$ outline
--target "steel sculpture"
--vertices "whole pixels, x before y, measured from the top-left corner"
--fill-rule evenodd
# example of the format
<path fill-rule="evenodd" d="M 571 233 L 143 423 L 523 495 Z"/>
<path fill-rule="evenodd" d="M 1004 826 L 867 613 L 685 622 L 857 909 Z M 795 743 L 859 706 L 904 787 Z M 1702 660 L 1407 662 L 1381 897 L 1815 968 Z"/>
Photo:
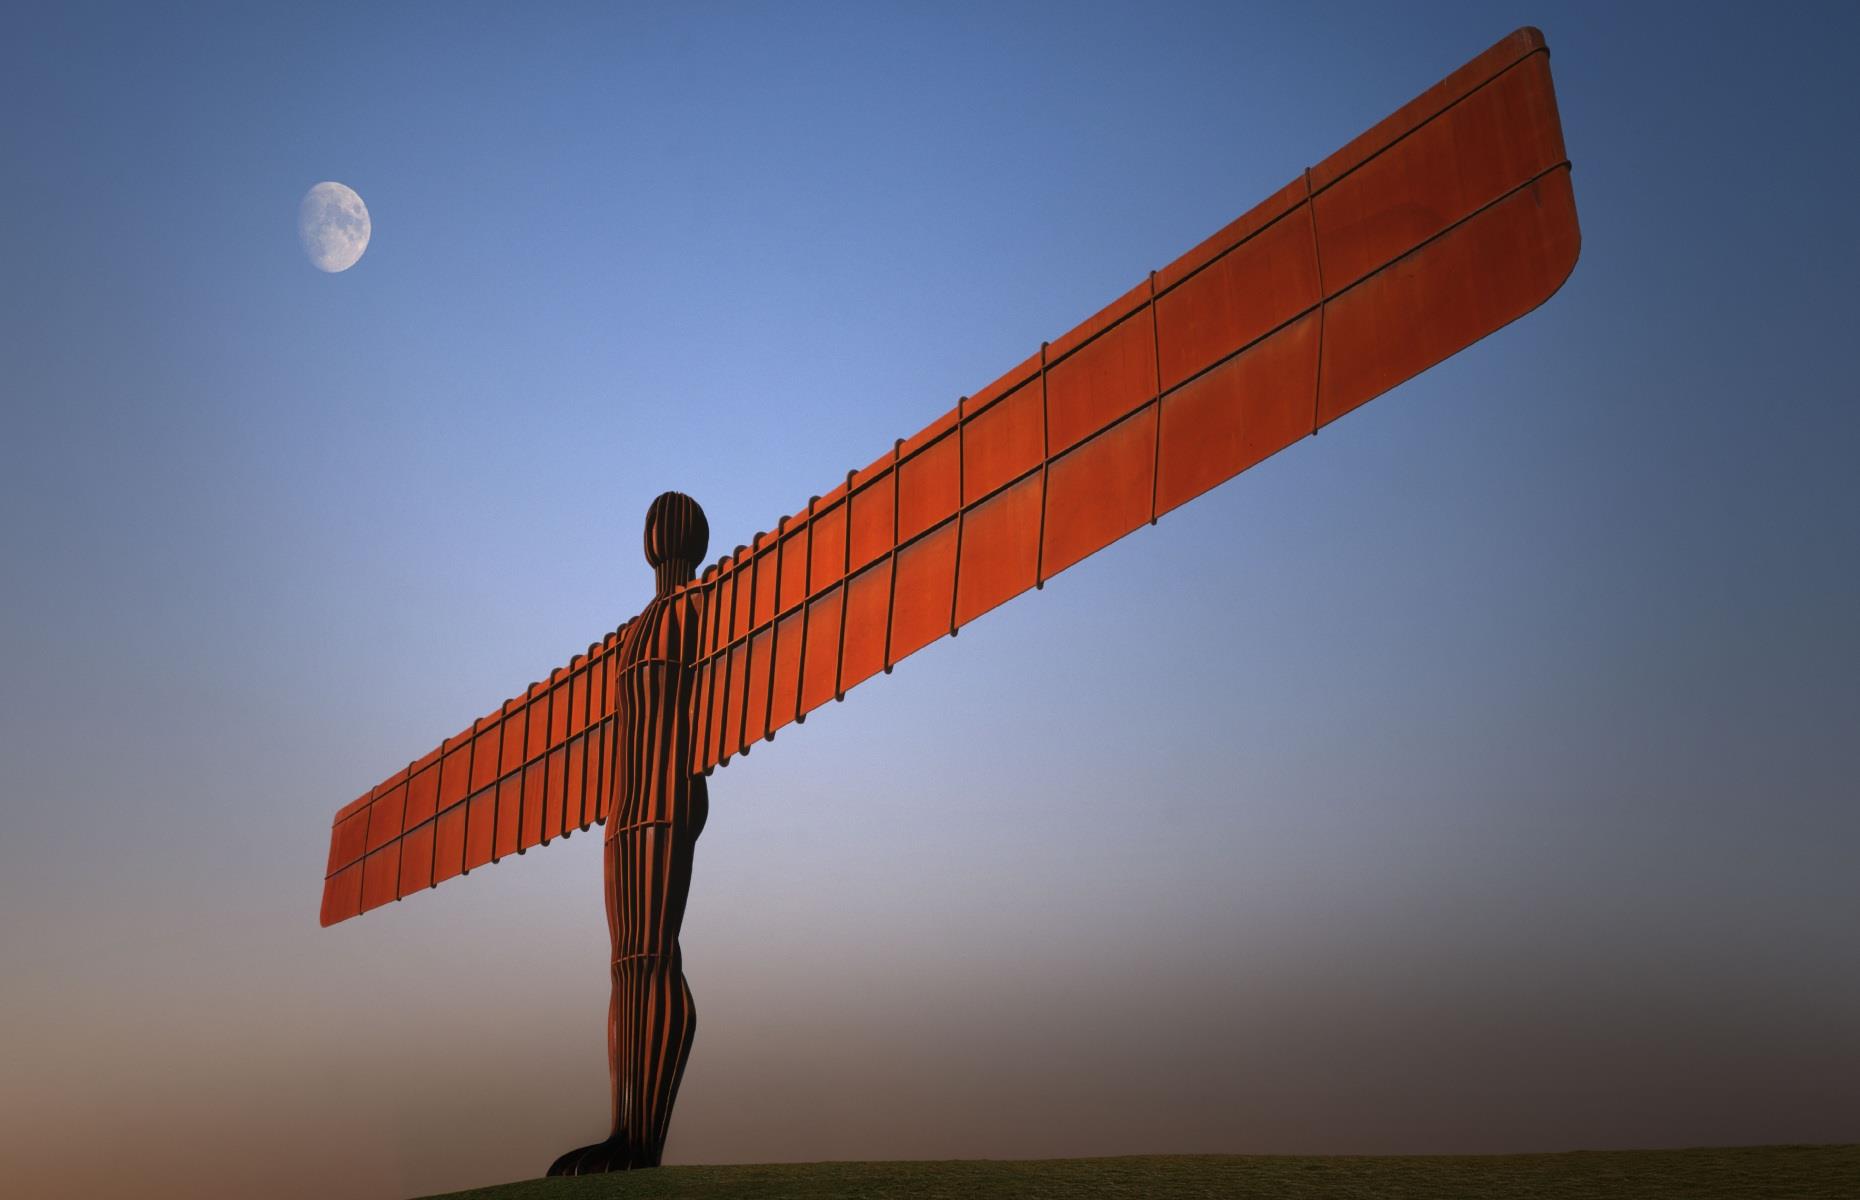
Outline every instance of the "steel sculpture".
<path fill-rule="evenodd" d="M 656 1166 L 695 1027 L 677 942 L 712 770 L 907 656 L 1527 313 L 1561 287 L 1580 251 L 1570 178 L 1542 35 L 1529 27 L 1513 33 L 1217 233 L 888 452 L 696 576 L 709 534 L 698 504 L 674 492 L 653 501 L 644 533 L 657 594 L 641 614 L 339 811 L 333 825 L 321 920 L 329 925 L 597 823 L 605 824 L 605 894 L 612 945 L 609 1039 L 613 1122 L 609 1139 L 561 1156 L 552 1175 Z"/>

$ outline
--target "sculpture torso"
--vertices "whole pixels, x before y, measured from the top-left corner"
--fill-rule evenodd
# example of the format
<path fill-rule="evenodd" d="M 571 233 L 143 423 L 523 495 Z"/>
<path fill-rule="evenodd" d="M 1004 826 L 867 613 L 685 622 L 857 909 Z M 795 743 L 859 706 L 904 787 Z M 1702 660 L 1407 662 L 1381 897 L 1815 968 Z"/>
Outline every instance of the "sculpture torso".
<path fill-rule="evenodd" d="M 622 632 L 614 686 L 618 741 L 615 751 L 616 794 L 612 798 L 606 837 L 642 821 L 671 821 L 678 793 L 695 779 L 695 791 L 702 796 L 704 777 L 691 775 L 692 752 L 689 715 L 701 623 L 701 602 L 694 588 L 655 598 Z"/>
<path fill-rule="evenodd" d="M 692 845 L 704 825 L 708 807 L 706 778 L 691 771 L 692 753 L 689 713 L 702 611 L 696 589 L 683 589 L 656 598 L 622 632 L 615 683 L 616 741 L 611 778 L 616 781 L 605 836 L 620 860 L 620 875 L 631 878 L 647 863 L 634 861 L 643 856 L 663 859 L 668 852 L 688 863 Z M 620 903 L 615 914 L 616 950 L 623 956 L 672 953 L 683 913 L 684 889 L 674 886 L 672 895 L 637 904 Z"/>

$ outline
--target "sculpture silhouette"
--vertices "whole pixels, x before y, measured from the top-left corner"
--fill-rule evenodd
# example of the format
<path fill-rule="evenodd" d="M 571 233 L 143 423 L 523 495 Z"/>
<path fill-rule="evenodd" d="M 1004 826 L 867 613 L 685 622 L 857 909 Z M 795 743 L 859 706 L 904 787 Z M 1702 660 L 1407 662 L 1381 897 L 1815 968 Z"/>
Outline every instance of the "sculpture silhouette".
<path fill-rule="evenodd" d="M 671 492 L 652 502 L 644 536 L 657 594 L 640 616 L 343 808 L 333 822 L 321 920 L 327 926 L 538 844 L 605 821 L 605 891 L 612 946 L 609 1040 L 614 1122 L 608 1139 L 561 1156 L 551 1174 L 656 1166 L 696 1024 L 677 944 L 711 770 L 907 656 L 1530 311 L 1556 291 L 1573 268 L 1581 241 L 1544 42 L 1536 29 L 1520 29 L 972 397 L 696 576 L 708 531 L 697 503 Z"/>
<path fill-rule="evenodd" d="M 688 770 L 692 752 L 688 714 L 702 618 L 699 595 L 686 588 L 706 552 L 709 528 L 700 507 L 687 496 L 670 491 L 657 497 L 648 511 L 644 537 L 647 562 L 655 569 L 656 593 L 650 605 L 621 631 L 615 661 L 614 801 L 603 848 L 606 908 L 611 942 L 612 991 L 608 1025 L 613 1121 L 609 1139 L 564 1154 L 549 1168 L 550 1176 L 658 1166 L 677 1090 L 695 1034 L 695 1011 L 683 971 L 678 938 L 689 890 L 694 847 L 708 814 L 706 779 Z"/>

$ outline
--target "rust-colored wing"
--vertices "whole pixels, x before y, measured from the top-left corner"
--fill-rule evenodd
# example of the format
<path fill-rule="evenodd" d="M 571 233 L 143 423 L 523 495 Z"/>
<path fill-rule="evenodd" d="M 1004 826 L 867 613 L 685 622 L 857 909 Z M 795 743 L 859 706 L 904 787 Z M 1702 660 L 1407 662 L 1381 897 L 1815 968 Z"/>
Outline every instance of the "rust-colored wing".
<path fill-rule="evenodd" d="M 906 656 L 1532 310 L 1561 287 L 1580 251 L 1577 220 L 1544 39 L 1528 27 L 1510 35 L 1244 215 L 829 492 L 705 572 L 707 627 L 693 712 L 696 770 L 707 770 Z"/>
<path fill-rule="evenodd" d="M 326 926 L 604 819 L 610 790 L 603 779 L 614 721 L 609 676 L 620 632 L 616 631 L 569 662 L 342 808 L 334 819 L 321 914 Z"/>

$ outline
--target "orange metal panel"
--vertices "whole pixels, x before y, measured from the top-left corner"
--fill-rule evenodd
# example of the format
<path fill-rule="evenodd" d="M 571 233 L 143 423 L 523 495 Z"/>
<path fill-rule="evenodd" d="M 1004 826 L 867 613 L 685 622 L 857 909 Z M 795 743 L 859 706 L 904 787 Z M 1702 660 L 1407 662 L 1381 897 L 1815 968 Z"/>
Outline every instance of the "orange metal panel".
<path fill-rule="evenodd" d="M 751 746 L 767 731 L 767 718 L 771 692 L 773 638 L 771 629 L 765 629 L 751 638 L 747 662 L 747 674 L 745 692 L 745 712 L 741 735 L 742 745 Z"/>
<path fill-rule="evenodd" d="M 1225 358 L 1319 302 L 1317 263 L 1309 209 L 1299 206 L 1158 298 L 1158 335 L 1163 388 L 1171 388 Z"/>
<path fill-rule="evenodd" d="M 817 513 L 831 508 L 846 497 L 846 481 L 841 480 L 819 498 L 818 502 L 814 506 Z"/>
<path fill-rule="evenodd" d="M 568 691 L 569 696 L 566 735 L 571 738 L 577 735 L 585 728 L 587 718 L 588 692 L 588 672 L 584 669 L 575 671 L 570 677 Z"/>
<path fill-rule="evenodd" d="M 721 751 L 721 732 L 724 722 L 724 705 L 726 696 L 728 652 L 713 654 L 698 671 L 693 697 L 694 719 L 692 729 L 696 759 L 707 764 L 715 763 Z M 723 640 L 724 630 L 707 622 L 707 630 L 702 645 L 713 647 Z M 711 600 L 714 608 L 714 592 Z"/>
<path fill-rule="evenodd" d="M 402 897 L 431 886 L 432 872 L 435 823 L 430 820 L 409 830 L 402 840 L 398 889 Z"/>
<path fill-rule="evenodd" d="M 894 499 L 892 482 L 888 473 L 875 482 L 860 489 L 852 496 L 850 524 L 850 568 L 856 571 L 890 550 L 895 543 Z"/>
<path fill-rule="evenodd" d="M 566 828 L 572 827 L 573 822 L 565 817 L 565 798 L 567 791 L 567 752 L 565 747 L 558 747 L 550 753 L 547 760 L 542 839 L 546 842 L 562 835 Z"/>
<path fill-rule="evenodd" d="M 1521 27 L 1459 68 L 1312 168 L 1312 186 L 1322 189 L 1450 107 L 1522 58 L 1546 50 L 1542 33 L 1533 27 Z M 1399 197 L 1391 197 L 1391 203 L 1399 202 Z"/>
<path fill-rule="evenodd" d="M 563 803 L 564 832 L 586 826 L 589 821 L 585 792 L 586 740 L 579 738 L 567 744 L 565 764 L 565 787 Z"/>
<path fill-rule="evenodd" d="M 559 668 L 551 675 L 550 700 L 550 730 L 548 744 L 552 747 L 564 744 L 570 735 L 571 692 L 570 673 Z"/>
<path fill-rule="evenodd" d="M 965 514 L 957 586 L 956 621 L 964 624 L 1035 585 L 1039 549 L 1042 497 L 1041 478 L 1036 474 L 1011 487 Z"/>
<path fill-rule="evenodd" d="M 584 809 L 587 824 L 597 823 L 607 819 L 611 798 L 611 790 L 607 787 L 609 739 L 612 733 L 613 722 L 606 722 L 591 728 L 587 736 L 587 753 Z"/>
<path fill-rule="evenodd" d="M 1520 62 L 1431 121 L 1361 165 L 1314 198 L 1326 283 L 1333 293 L 1380 268 L 1457 221 L 1565 160 L 1546 55 L 1536 54 Z"/>
<path fill-rule="evenodd" d="M 811 590 L 816 595 L 824 588 L 836 583 L 843 577 L 846 548 L 846 509 L 844 504 L 818 510 L 811 524 L 812 533 L 809 554 Z"/>
<path fill-rule="evenodd" d="M 600 702 L 599 695 L 601 679 L 600 661 L 596 647 L 591 649 L 581 673 L 581 691 L 582 695 L 581 728 L 575 732 L 582 732 L 592 727 L 600 718 Z"/>
<path fill-rule="evenodd" d="M 902 441 L 898 449 L 900 458 L 907 459 L 912 458 L 927 447 L 955 429 L 959 414 L 957 408 L 952 408 L 931 421 L 926 427 Z"/>
<path fill-rule="evenodd" d="M 725 757 L 740 753 L 743 745 L 742 737 L 749 690 L 750 648 L 746 640 L 737 644 L 729 653 L 726 665 L 727 684 L 725 698 L 726 703 L 722 712 L 721 751 Z"/>
<path fill-rule="evenodd" d="M 728 653 L 717 655 L 708 670 L 708 708 L 703 734 L 704 751 L 701 757 L 706 766 L 720 761 L 726 754 L 727 703 L 732 679 L 729 670 L 731 658 Z"/>
<path fill-rule="evenodd" d="M 465 738 L 448 742 L 440 765 L 439 790 L 439 807 L 442 811 L 462 802 L 469 791 L 470 739 Z"/>
<path fill-rule="evenodd" d="M 320 919 L 322 925 L 326 927 L 359 914 L 361 910 L 361 891 L 363 868 L 361 863 L 357 862 L 340 870 L 326 880 Z"/>
<path fill-rule="evenodd" d="M 854 472 L 848 484 L 849 493 L 857 493 L 888 475 L 897 454 L 897 446 L 876 457 L 871 463 Z"/>
<path fill-rule="evenodd" d="M 500 781 L 495 790 L 496 796 L 495 840 L 493 850 L 493 861 L 514 853 L 520 847 L 519 830 L 521 787 L 520 777 L 513 774 Z"/>
<path fill-rule="evenodd" d="M 725 563 L 720 569 L 715 601 L 718 611 L 718 625 L 717 644 L 722 645 L 743 635 L 748 627 L 749 605 L 748 578 L 746 572 L 736 568 L 733 563 Z"/>
<path fill-rule="evenodd" d="M 893 664 L 933 640 L 950 633 L 956 561 L 956 522 L 949 521 L 899 552 L 896 565 L 897 576 L 888 657 Z"/>
<path fill-rule="evenodd" d="M 406 792 L 406 786 L 404 782 L 388 790 L 374 801 L 370 808 L 368 847 L 370 851 L 377 850 L 402 834 Z"/>
<path fill-rule="evenodd" d="M 1306 181 L 1299 177 L 1171 263 L 1157 272 L 1156 285 L 1159 290 L 1170 289 L 1253 236 L 1304 202 L 1306 198 Z"/>
<path fill-rule="evenodd" d="M 437 810 L 439 768 L 436 755 L 429 755 L 426 765 L 416 767 L 409 784 L 406 807 L 405 824 L 412 826 L 431 818 Z"/>
<path fill-rule="evenodd" d="M 880 670 L 884 667 L 891 578 L 891 563 L 887 558 L 850 579 L 848 586 L 839 689 L 842 693 Z"/>
<path fill-rule="evenodd" d="M 1167 396 L 1163 402 L 1158 460 L 1157 513 L 1164 513 L 1219 484 L 1314 430 L 1319 316 L 1313 312 Z"/>
<path fill-rule="evenodd" d="M 1047 579 L 1149 520 L 1156 444 L 1155 410 L 1148 406 L 1050 466 L 1043 556 L 1044 572 Z"/>
<path fill-rule="evenodd" d="M 1531 310 L 1556 291 L 1573 268 L 1580 243 L 1568 168 L 1559 168 L 1349 289 L 1327 305 L 1319 421 L 1329 422 Z"/>
<path fill-rule="evenodd" d="M 788 611 L 801 602 L 807 594 L 808 549 L 809 523 L 805 520 L 789 528 L 781 540 L 779 549 L 780 559 L 780 592 L 777 602 L 778 611 Z"/>
<path fill-rule="evenodd" d="M 587 736 L 584 793 L 585 825 L 592 825 L 605 820 L 609 813 L 610 794 L 605 786 L 610 765 L 609 755 L 609 735 L 612 728 L 610 724 L 591 728 Z"/>
<path fill-rule="evenodd" d="M 615 795 L 617 781 L 613 779 L 618 722 L 610 718 L 592 729 L 589 736 L 589 789 L 591 821 L 604 822 L 610 814 Z"/>
<path fill-rule="evenodd" d="M 371 853 L 363 862 L 361 897 L 361 909 L 365 911 L 398 900 L 398 880 L 401 843 L 397 840 Z"/>
<path fill-rule="evenodd" d="M 1114 327 L 1147 305 L 1149 297 L 1148 280 L 1132 288 L 1065 333 L 1052 340 L 1047 347 L 1046 360 L 1049 365 L 1057 362 Z"/>
<path fill-rule="evenodd" d="M 569 762 L 579 753 L 582 764 L 582 782 L 579 799 L 572 790 L 562 809 L 562 821 L 573 830 L 586 830 L 601 810 L 601 739 L 597 727 L 591 726 L 574 742 L 569 742 Z M 573 786 L 573 773 L 568 780 Z"/>
<path fill-rule="evenodd" d="M 546 769 L 545 761 L 535 761 L 525 767 L 522 776 L 520 845 L 524 848 L 540 844 L 544 841 L 543 816 L 543 792 Z"/>
<path fill-rule="evenodd" d="M 730 575 L 730 580 L 733 586 L 729 611 L 732 619 L 731 630 L 731 641 L 745 637 L 752 627 L 753 598 L 753 570 L 749 553 L 746 548 L 739 553 L 740 562 L 734 565 Z"/>
<path fill-rule="evenodd" d="M 715 589 L 700 588 L 697 617 L 692 626 L 691 641 L 696 657 L 691 679 L 689 705 L 690 717 L 689 728 L 690 750 L 695 762 L 706 758 L 713 727 L 712 716 L 721 679 L 717 657 L 712 651 L 717 641 Z M 620 664 L 625 660 L 617 655 L 615 669 L 616 681 L 613 688 L 617 710 L 628 694 L 629 683 L 620 677 Z"/>
<path fill-rule="evenodd" d="M 338 823 L 350 816 L 367 808 L 379 787 L 366 791 L 340 808 L 334 818 L 332 824 Z"/>
<path fill-rule="evenodd" d="M 801 712 L 809 712 L 834 698 L 838 675 L 842 593 L 837 589 L 810 602 L 807 616 L 804 673 L 801 698 Z"/>
<path fill-rule="evenodd" d="M 550 712 L 549 692 L 546 684 L 535 684 L 530 690 L 530 701 L 526 707 L 525 756 L 527 761 L 535 761 L 551 744 L 549 738 Z"/>
<path fill-rule="evenodd" d="M 773 655 L 773 675 L 770 713 L 767 727 L 769 732 L 777 731 L 796 718 L 803 645 L 803 614 L 797 610 L 781 620 L 776 626 Z"/>
<path fill-rule="evenodd" d="M 435 885 L 459 874 L 463 868 L 464 840 L 466 821 L 466 806 L 462 804 L 442 811 L 436 821 L 436 840 L 433 864 L 433 878 Z"/>
<path fill-rule="evenodd" d="M 699 759 L 707 764 L 716 762 L 721 752 L 724 701 L 726 697 L 728 656 L 718 651 L 727 642 L 728 632 L 733 620 L 729 605 L 733 589 L 726 572 L 719 568 L 712 573 L 704 604 L 703 634 L 699 647 L 709 658 L 699 671 L 694 703 L 700 705 L 701 721 L 694 722 L 694 735 L 700 746 Z"/>
<path fill-rule="evenodd" d="M 972 415 L 986 409 L 999 398 L 1039 378 L 1042 367 L 1042 351 L 1035 351 L 1020 363 L 984 387 L 971 394 L 964 410 Z"/>
<path fill-rule="evenodd" d="M 496 719 L 487 719 L 481 721 L 471 749 L 470 791 L 475 792 L 492 784 L 498 776 L 499 752 L 499 732 L 500 722 Z"/>
<path fill-rule="evenodd" d="M 605 651 L 592 658 L 589 669 L 589 721 L 592 724 L 605 718 L 613 712 L 613 681 L 614 655 L 612 651 Z"/>
<path fill-rule="evenodd" d="M 752 592 L 753 596 L 751 629 L 765 628 L 775 613 L 778 595 L 778 583 L 777 576 L 779 561 L 775 539 L 771 536 L 754 557 L 751 568 L 753 572 Z"/>
<path fill-rule="evenodd" d="M 908 539 L 953 515 L 958 507 L 960 487 L 957 436 L 952 430 L 901 463 L 899 471 L 898 524 L 897 536 L 901 540 Z"/>
<path fill-rule="evenodd" d="M 524 706 L 519 702 L 512 702 L 502 724 L 499 736 L 500 754 L 498 764 L 498 775 L 505 775 L 515 771 L 523 764 L 524 758 L 526 716 Z"/>
<path fill-rule="evenodd" d="M 368 829 L 371 815 L 365 811 L 357 811 L 339 820 L 332 831 L 331 850 L 325 875 L 333 875 L 340 869 L 358 860 L 368 849 Z"/>
<path fill-rule="evenodd" d="M 1156 396 L 1155 336 L 1146 306 L 1049 368 L 1046 382 L 1050 453 L 1058 454 Z"/>
<path fill-rule="evenodd" d="M 964 503 L 971 503 L 1039 465 L 1044 456 L 1042 414 L 1040 387 L 1037 378 L 967 420 L 962 446 Z"/>
<path fill-rule="evenodd" d="M 471 795 L 466 806 L 464 869 L 469 870 L 491 862 L 494 845 L 495 821 L 495 789 L 487 789 Z"/>

